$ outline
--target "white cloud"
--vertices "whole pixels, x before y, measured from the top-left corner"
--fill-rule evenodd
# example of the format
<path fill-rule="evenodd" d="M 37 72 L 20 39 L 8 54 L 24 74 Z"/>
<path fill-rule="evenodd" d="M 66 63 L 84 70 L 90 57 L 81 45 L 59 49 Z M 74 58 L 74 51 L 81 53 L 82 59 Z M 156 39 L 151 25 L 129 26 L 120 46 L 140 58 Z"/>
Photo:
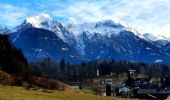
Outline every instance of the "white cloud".
<path fill-rule="evenodd" d="M 24 19 L 24 17 L 26 17 L 28 13 L 28 10 L 26 8 L 22 7 L 18 7 L 8 4 L 0 4 L 0 12 L 1 16 L 0 20 L 1 24 L 4 23 L 2 24 L 10 26 L 17 25 L 19 23 L 21 23 Z"/>

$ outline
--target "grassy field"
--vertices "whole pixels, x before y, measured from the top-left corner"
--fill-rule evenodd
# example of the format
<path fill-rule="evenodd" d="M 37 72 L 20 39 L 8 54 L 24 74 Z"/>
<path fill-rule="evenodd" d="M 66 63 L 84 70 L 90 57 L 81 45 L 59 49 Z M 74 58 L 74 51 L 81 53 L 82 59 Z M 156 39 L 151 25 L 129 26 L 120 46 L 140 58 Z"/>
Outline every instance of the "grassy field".
<path fill-rule="evenodd" d="M 95 95 L 96 94 L 94 90 L 93 92 L 93 89 L 89 87 L 83 87 L 81 90 L 82 92 L 86 94 L 90 94 Z"/>
<path fill-rule="evenodd" d="M 3 86 L 0 86 L 0 100 L 124 100 L 122 99 L 106 97 L 102 97 L 96 96 L 85 94 L 76 93 L 64 92 L 58 91 L 54 91 L 51 93 L 44 93 L 43 90 L 25 90 L 24 88 L 20 87 Z"/>

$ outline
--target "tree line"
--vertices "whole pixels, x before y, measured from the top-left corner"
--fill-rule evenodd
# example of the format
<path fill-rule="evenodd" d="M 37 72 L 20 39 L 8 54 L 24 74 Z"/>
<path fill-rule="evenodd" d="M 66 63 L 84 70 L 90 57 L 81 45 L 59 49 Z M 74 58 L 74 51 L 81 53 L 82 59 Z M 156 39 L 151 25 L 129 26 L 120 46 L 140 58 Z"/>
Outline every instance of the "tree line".
<path fill-rule="evenodd" d="M 111 75 L 115 77 L 117 77 L 120 75 L 125 73 L 130 69 L 136 70 L 136 72 L 140 74 L 147 75 L 150 77 L 155 77 L 160 76 L 164 77 L 165 76 L 169 76 L 169 66 L 167 65 L 155 63 L 155 64 L 138 63 L 130 62 L 124 60 L 120 61 L 110 60 L 100 60 L 96 61 L 84 62 L 76 64 L 74 64 L 63 59 L 57 62 L 49 58 L 48 58 L 41 61 L 35 62 L 30 63 L 29 66 L 32 71 L 33 75 L 37 76 L 41 76 L 58 80 L 65 82 L 80 83 L 80 84 L 87 81 L 87 80 L 92 79 L 99 76 L 97 76 L 97 71 L 98 71 L 100 76 Z"/>

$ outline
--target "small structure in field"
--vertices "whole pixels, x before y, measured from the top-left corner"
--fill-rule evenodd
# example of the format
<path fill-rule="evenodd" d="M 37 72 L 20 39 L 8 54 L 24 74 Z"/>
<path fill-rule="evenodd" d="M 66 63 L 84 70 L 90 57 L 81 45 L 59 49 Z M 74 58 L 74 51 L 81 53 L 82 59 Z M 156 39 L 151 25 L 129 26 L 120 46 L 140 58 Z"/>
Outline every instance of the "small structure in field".
<path fill-rule="evenodd" d="M 109 85 L 113 84 L 113 79 L 102 79 L 101 82 L 102 85 Z"/>

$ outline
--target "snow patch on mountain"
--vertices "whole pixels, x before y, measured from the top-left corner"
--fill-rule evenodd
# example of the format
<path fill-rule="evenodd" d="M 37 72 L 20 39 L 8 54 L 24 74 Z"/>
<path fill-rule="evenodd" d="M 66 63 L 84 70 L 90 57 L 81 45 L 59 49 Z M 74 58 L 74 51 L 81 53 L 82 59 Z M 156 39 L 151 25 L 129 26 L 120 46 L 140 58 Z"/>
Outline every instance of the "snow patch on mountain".
<path fill-rule="evenodd" d="M 156 59 L 154 63 L 160 63 L 164 61 L 161 59 L 157 59 L 157 61 Z"/>
<path fill-rule="evenodd" d="M 100 35 L 104 36 L 106 35 L 110 37 L 112 34 L 117 35 L 122 31 L 125 30 L 125 27 L 118 23 L 116 23 L 111 20 L 104 20 L 106 21 L 102 21 L 95 23 L 88 23 L 78 24 L 74 24 L 66 26 L 68 31 L 72 33 L 74 33 L 74 34 L 76 37 L 84 32 L 89 33 L 86 35 L 92 35 L 96 33 L 100 34 Z"/>
<path fill-rule="evenodd" d="M 64 48 L 60 48 L 64 51 L 68 51 L 70 49 L 66 48 L 62 47 Z"/>

